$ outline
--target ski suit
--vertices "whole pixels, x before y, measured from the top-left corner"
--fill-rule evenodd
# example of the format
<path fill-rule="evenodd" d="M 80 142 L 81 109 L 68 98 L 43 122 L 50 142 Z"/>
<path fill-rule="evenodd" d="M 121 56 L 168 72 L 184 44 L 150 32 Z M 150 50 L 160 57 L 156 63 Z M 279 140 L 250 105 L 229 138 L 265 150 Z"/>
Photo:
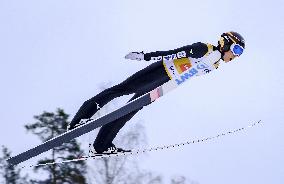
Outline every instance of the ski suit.
<path fill-rule="evenodd" d="M 149 92 L 168 81 L 177 77 L 176 76 L 189 69 L 194 64 L 199 62 L 198 59 L 202 58 L 207 59 L 211 53 L 215 52 L 218 54 L 211 59 L 212 69 L 216 69 L 218 67 L 221 54 L 215 46 L 208 44 L 198 42 L 191 45 L 188 45 L 177 49 L 166 51 L 159 51 L 147 53 L 144 54 L 144 60 L 148 61 L 152 60 L 156 61 L 145 68 L 135 73 L 124 81 L 119 84 L 104 90 L 100 93 L 88 100 L 84 102 L 70 124 L 71 127 L 80 122 L 81 119 L 87 119 L 92 117 L 98 110 L 98 106 L 102 107 L 113 99 L 124 95 L 135 94 L 129 101 L 133 100 Z M 132 112 L 112 122 L 101 127 L 93 145 L 97 152 L 103 152 L 113 145 L 112 142 L 121 128 L 125 125 L 125 123 L 131 119 L 140 109 Z M 204 73 L 212 71 L 207 69 Z"/>

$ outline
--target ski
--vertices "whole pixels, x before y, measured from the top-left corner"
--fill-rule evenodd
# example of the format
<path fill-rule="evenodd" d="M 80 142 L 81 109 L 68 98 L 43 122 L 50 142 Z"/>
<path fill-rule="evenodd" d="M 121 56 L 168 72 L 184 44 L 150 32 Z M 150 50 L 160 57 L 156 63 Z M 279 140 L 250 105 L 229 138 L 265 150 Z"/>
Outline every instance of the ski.
<path fill-rule="evenodd" d="M 95 129 L 111 122 L 130 113 L 131 112 L 139 109 L 150 104 L 157 99 L 164 95 L 178 86 L 177 82 L 174 80 L 170 80 L 162 85 L 140 97 L 113 111 L 103 116 L 93 120 L 89 121 L 85 124 L 76 128 L 66 132 L 63 134 L 53 138 L 37 146 L 15 156 L 8 159 L 7 162 L 12 165 L 16 165 L 47 151 L 56 147 L 60 146 L 64 143 L 71 141 L 71 140 L 89 132 Z"/>
<path fill-rule="evenodd" d="M 23 168 L 21 169 L 28 168 L 43 166 L 53 165 L 60 164 L 64 164 L 68 163 L 81 161 L 85 161 L 89 159 L 93 159 L 106 158 L 114 157 L 116 156 L 129 155 L 133 152 L 126 152 L 122 153 L 120 152 L 118 153 L 107 153 L 95 154 L 87 156 L 82 156 L 77 158 L 71 159 L 59 160 L 53 161 L 55 162 L 42 163 L 34 165 L 24 166 L 20 167 Z"/>
<path fill-rule="evenodd" d="M 232 134 L 234 134 L 247 130 L 248 128 L 252 128 L 257 125 L 261 124 L 261 120 L 258 121 L 246 127 L 244 127 L 229 131 L 217 134 L 217 135 L 193 140 L 176 144 L 169 145 L 165 145 L 147 148 L 141 149 L 137 149 L 125 152 L 120 152 L 112 153 L 114 152 L 106 153 L 92 153 L 87 156 L 82 156 L 78 158 L 72 159 L 59 160 L 52 162 L 36 164 L 35 165 L 23 166 L 21 168 L 29 168 L 41 166 L 45 166 L 58 164 L 62 164 L 80 161 L 83 161 L 91 159 L 110 158 L 123 156 L 136 155 L 143 153 L 145 153 L 155 151 L 168 149 L 172 148 L 176 148 L 187 145 L 191 144 L 202 143 Z"/>

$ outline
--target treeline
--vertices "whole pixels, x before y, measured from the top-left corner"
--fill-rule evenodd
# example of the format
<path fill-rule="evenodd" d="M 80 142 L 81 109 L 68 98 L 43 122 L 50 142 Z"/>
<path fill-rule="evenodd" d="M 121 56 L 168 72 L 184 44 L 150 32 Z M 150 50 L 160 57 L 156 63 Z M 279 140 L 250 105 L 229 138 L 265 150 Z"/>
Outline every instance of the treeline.
<path fill-rule="evenodd" d="M 165 183 L 164 181 L 162 176 L 149 171 L 142 170 L 139 166 L 138 158 L 123 156 L 124 157 L 104 158 L 95 160 L 81 161 L 57 165 L 39 166 L 28 171 L 10 165 L 5 161 L 13 155 L 6 146 L 2 146 L 0 156 L 0 183 L 7 184 L 161 184 Z M 58 109 L 54 112 L 43 112 L 42 114 L 34 116 L 34 122 L 26 125 L 24 127 L 27 131 L 33 134 L 43 142 L 48 140 L 65 132 L 68 124 L 69 115 L 65 113 L 63 109 Z M 73 140 L 69 143 L 67 143 L 50 151 L 50 155 L 37 161 L 38 164 L 50 162 L 61 159 L 68 159 L 77 158 L 85 154 L 77 140 Z M 126 132 L 121 133 L 119 137 L 119 141 L 121 144 L 131 148 L 137 147 L 137 145 L 145 143 L 145 132 L 142 125 L 139 123 L 135 123 L 133 127 L 129 128 Z M 193 184 L 197 184 L 197 182 L 186 180 L 186 178 L 182 176 L 172 177 L 167 183 L 176 184 L 184 184 L 188 183 Z"/>

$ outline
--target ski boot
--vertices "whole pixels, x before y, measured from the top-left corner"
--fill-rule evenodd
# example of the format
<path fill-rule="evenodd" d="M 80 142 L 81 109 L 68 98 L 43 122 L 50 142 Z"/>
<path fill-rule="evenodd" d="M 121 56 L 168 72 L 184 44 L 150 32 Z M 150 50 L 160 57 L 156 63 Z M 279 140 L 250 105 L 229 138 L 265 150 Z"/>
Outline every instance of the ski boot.
<path fill-rule="evenodd" d="M 128 152 L 131 152 L 131 150 L 125 150 L 121 148 L 117 148 L 112 142 L 110 147 L 109 147 L 104 151 L 96 151 L 93 145 L 91 144 L 89 144 L 89 156 L 92 155 L 103 155 L 116 154 Z"/>

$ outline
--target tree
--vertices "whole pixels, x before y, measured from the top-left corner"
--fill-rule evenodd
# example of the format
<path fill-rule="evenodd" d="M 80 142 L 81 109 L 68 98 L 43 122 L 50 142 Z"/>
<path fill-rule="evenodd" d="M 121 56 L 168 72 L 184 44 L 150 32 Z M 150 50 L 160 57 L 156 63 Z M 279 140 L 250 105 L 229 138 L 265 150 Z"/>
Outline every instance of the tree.
<path fill-rule="evenodd" d="M 42 183 L 55 184 L 59 183 L 74 184 L 85 184 L 86 180 L 84 174 L 86 174 L 86 164 L 82 161 L 59 165 L 38 166 L 34 168 L 35 173 L 41 170 L 48 172 L 48 178 L 40 181 L 38 180 L 31 180 L 31 183 Z M 61 109 L 57 109 L 55 113 L 49 112 L 44 112 L 40 115 L 34 117 L 37 121 L 31 124 L 25 125 L 26 129 L 39 137 L 42 142 L 44 142 L 48 140 L 65 132 L 68 124 L 69 124 L 68 119 L 69 115 L 68 115 Z M 80 157 L 84 153 L 81 150 L 79 145 L 76 140 L 72 140 L 72 141 L 61 146 L 55 148 L 51 150 L 51 158 L 45 158 L 39 161 L 38 164 L 50 162 L 54 162 L 55 160 L 66 159 L 72 159 Z"/>
<path fill-rule="evenodd" d="M 27 183 L 26 181 L 26 177 L 23 177 L 23 179 L 20 175 L 21 170 L 19 169 L 17 169 L 13 166 L 7 163 L 6 160 L 11 157 L 11 153 L 6 146 L 2 146 L 2 157 L 0 157 L 0 173 L 3 177 L 4 181 L 5 184 L 23 184 Z"/>

